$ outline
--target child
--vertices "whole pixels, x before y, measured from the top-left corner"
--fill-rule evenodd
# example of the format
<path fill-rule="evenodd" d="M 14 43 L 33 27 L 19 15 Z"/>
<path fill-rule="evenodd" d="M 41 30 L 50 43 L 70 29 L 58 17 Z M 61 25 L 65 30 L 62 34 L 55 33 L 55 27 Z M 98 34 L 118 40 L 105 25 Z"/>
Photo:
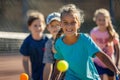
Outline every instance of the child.
<path fill-rule="evenodd" d="M 63 59 L 67 61 L 69 65 L 69 69 L 67 71 L 65 76 L 65 80 L 100 80 L 100 78 L 98 74 L 96 69 L 92 60 L 92 57 L 97 56 L 102 62 L 108 66 L 108 68 L 112 70 L 115 74 L 119 74 L 120 73 L 116 67 L 112 62 L 110 58 L 103 52 L 100 49 L 93 41 L 89 36 L 83 33 L 77 33 L 77 31 L 80 27 L 82 22 L 83 22 L 83 12 L 77 8 L 76 7 L 74 4 L 70 4 L 63 6 L 61 9 L 61 27 L 63 31 L 63 36 L 57 39 L 55 43 L 55 46 L 56 52 L 54 56 L 55 58 L 59 60 L 63 60 Z"/>
<path fill-rule="evenodd" d="M 28 28 L 30 31 L 31 32 L 30 35 L 26 38 L 21 46 L 20 51 L 23 56 L 23 66 L 26 73 L 30 76 L 32 76 L 33 80 L 43 80 L 43 75 L 44 63 L 42 63 L 43 58 L 43 54 L 45 50 L 45 44 L 48 39 L 48 37 L 47 36 L 43 34 L 43 32 L 45 29 L 45 23 L 43 14 L 39 12 L 35 11 L 30 11 L 30 13 L 28 15 L 28 20 L 27 25 L 28 23 Z M 32 73 L 33 74 L 30 74 L 29 67 L 29 59 L 31 63 Z"/>
<path fill-rule="evenodd" d="M 120 49 L 119 44 L 119 37 L 114 28 L 112 24 L 112 23 L 109 12 L 107 11 L 109 10 L 103 9 L 99 9 L 95 11 L 94 19 L 95 23 L 96 21 L 97 27 L 93 28 L 90 33 L 90 34 L 92 38 L 99 47 L 111 58 L 114 63 L 118 68 L 119 60 Z M 114 80 L 114 72 L 109 69 L 105 64 L 103 64 L 97 56 L 96 58 L 94 58 L 95 65 L 102 80 L 103 80 L 103 74 L 107 74 L 108 78 L 108 80 Z M 116 59 L 114 59 L 114 53 L 116 53 L 115 56 L 116 54 Z M 115 52 L 114 50 L 115 48 Z"/>
<path fill-rule="evenodd" d="M 54 55 L 53 57 L 54 54 L 52 50 L 53 43 L 55 39 L 56 35 L 60 29 L 60 13 L 56 12 L 52 12 L 54 13 L 50 13 L 47 17 L 46 21 L 47 25 L 47 28 L 50 33 L 52 36 L 52 38 L 47 41 L 45 46 L 46 48 L 46 50 L 44 54 L 43 63 L 46 63 L 44 70 L 44 80 L 51 80 L 51 75 L 53 71 L 53 65 L 55 62 Z"/>

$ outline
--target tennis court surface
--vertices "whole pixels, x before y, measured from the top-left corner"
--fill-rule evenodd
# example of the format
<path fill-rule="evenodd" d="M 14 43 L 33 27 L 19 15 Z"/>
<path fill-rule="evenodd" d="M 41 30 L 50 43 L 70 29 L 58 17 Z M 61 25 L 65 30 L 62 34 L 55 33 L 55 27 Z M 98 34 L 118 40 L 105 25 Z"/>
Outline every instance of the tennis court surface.
<path fill-rule="evenodd" d="M 22 72 L 23 72 L 22 61 L 22 56 L 20 55 L 14 55 L 4 56 L 6 55 L 2 56 L 4 55 L 0 56 L 0 80 L 19 80 L 19 77 Z"/>

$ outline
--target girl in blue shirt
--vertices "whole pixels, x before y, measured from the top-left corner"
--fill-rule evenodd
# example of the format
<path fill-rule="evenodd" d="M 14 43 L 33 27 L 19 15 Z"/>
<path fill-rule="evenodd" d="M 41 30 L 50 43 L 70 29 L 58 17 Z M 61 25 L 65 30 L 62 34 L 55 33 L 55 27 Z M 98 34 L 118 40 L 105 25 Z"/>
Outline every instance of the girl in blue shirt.
<path fill-rule="evenodd" d="M 74 4 L 70 4 L 63 6 L 61 9 L 61 27 L 64 35 L 56 40 L 55 44 L 56 54 L 54 56 L 56 59 L 61 60 L 65 60 L 67 61 L 69 65 L 69 69 L 67 71 L 65 76 L 65 80 L 100 80 L 100 78 L 96 69 L 93 62 L 92 57 L 93 57 L 97 56 L 104 64 L 108 66 L 108 68 L 114 72 L 115 74 L 119 74 L 119 72 L 115 65 L 114 65 L 109 57 L 99 48 L 87 34 L 82 33 L 78 33 L 77 31 L 80 27 L 82 22 L 83 22 L 83 12 L 77 8 L 76 7 Z M 59 33 L 58 34 L 59 36 Z"/>

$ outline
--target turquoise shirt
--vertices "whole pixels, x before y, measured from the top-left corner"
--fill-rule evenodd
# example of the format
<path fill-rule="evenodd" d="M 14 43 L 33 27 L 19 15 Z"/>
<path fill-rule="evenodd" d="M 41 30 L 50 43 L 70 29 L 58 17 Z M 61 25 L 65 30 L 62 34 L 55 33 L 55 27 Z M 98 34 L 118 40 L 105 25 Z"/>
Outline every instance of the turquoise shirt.
<path fill-rule="evenodd" d="M 69 68 L 66 73 L 65 80 L 100 80 L 100 78 L 96 69 L 92 60 L 92 57 L 94 57 L 96 53 L 101 51 L 100 49 L 93 41 L 88 35 L 81 33 L 80 33 L 79 37 L 76 43 L 72 44 L 73 45 L 68 45 L 64 43 L 62 39 L 63 39 L 64 36 L 58 39 L 55 44 L 55 48 L 57 52 L 54 56 L 56 59 L 61 60 L 63 59 L 67 61 L 69 65 Z"/>

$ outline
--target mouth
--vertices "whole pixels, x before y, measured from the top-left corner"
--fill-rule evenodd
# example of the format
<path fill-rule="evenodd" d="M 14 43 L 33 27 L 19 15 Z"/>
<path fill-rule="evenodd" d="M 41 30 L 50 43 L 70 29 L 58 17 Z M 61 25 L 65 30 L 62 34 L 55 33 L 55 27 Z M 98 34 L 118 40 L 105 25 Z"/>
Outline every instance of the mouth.
<path fill-rule="evenodd" d="M 38 33 L 39 33 L 42 31 L 40 30 L 35 31 Z"/>
<path fill-rule="evenodd" d="M 66 29 L 66 32 L 70 32 L 69 33 L 74 31 L 72 30 L 74 29 Z"/>

